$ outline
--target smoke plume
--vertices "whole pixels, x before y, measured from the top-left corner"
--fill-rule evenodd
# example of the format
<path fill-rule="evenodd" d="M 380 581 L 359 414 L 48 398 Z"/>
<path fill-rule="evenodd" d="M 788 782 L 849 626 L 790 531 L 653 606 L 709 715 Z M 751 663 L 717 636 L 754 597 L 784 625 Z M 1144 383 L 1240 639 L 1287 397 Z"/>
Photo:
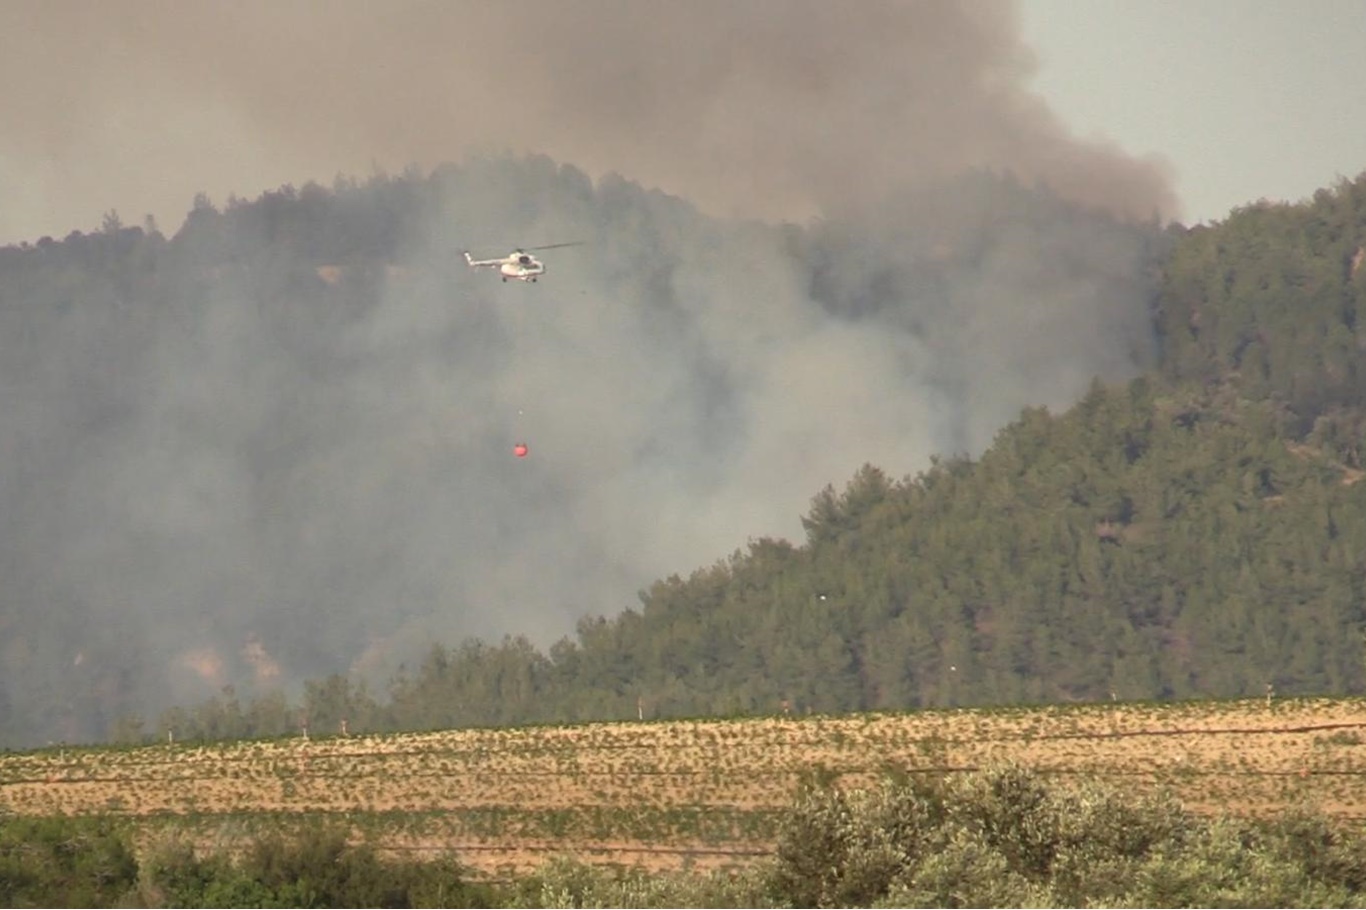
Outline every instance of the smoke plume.
<path fill-rule="evenodd" d="M 4 315 L 0 554 L 8 574 L 2 618 L 25 631 L 5 643 L 5 697 L 16 703 L 58 702 L 98 671 L 153 707 L 192 700 L 227 682 L 287 683 L 337 670 L 384 672 L 431 640 L 521 632 L 547 644 L 585 612 L 616 613 L 653 579 L 713 561 L 756 535 L 794 536 L 811 495 L 870 461 L 898 475 L 923 468 L 934 452 L 979 451 L 1024 404 L 1068 405 L 1094 376 L 1125 378 L 1152 360 L 1139 221 L 1176 212 L 1163 166 L 1073 138 L 1027 86 L 1030 62 L 1007 4 L 781 2 L 657 4 L 600 1 L 516 4 L 36 4 L 6 9 L 16 26 L 0 32 L 0 73 L 31 88 L 1 99 L 0 182 L 17 202 L 2 215 L 4 230 L 61 233 L 111 207 L 171 219 L 196 192 L 255 194 L 265 187 L 386 166 L 466 162 L 390 185 L 432 201 L 378 273 L 270 256 L 270 231 L 245 232 L 254 250 L 236 257 L 191 219 L 158 260 L 175 273 L 153 286 L 197 289 L 177 299 L 133 299 L 113 285 L 69 295 L 48 287 L 50 309 Z M 468 271 L 456 255 L 571 240 L 585 244 L 544 254 L 551 272 L 535 286 Z M 379 218 L 392 199 L 355 187 L 294 228 L 303 236 L 344 222 L 347 205 Z M 112 719 L 84 711 L 70 735 L 93 735 Z"/>
<path fill-rule="evenodd" d="M 94 225 L 110 207 L 137 221 L 147 212 L 172 225 L 196 193 L 252 195 L 280 184 L 453 160 L 470 150 L 545 153 L 597 175 L 613 171 L 687 198 L 713 214 L 800 219 L 876 199 L 895 189 L 975 168 L 1008 170 L 1026 182 L 1045 181 L 1066 198 L 1142 217 L 1176 215 L 1176 204 L 1164 166 L 1098 143 L 1077 141 L 1027 85 L 1033 66 L 1010 3 L 874 0 L 847 7 L 818 0 L 707 0 L 668 4 L 613 0 L 531 0 L 513 5 L 479 2 L 314 3 L 253 0 L 230 4 L 136 0 L 114 6 L 59 0 L 7 5 L 0 35 L 0 73 L 9 89 L 0 100 L 0 181 L 7 203 L 0 215 L 0 239 L 26 239 Z"/>

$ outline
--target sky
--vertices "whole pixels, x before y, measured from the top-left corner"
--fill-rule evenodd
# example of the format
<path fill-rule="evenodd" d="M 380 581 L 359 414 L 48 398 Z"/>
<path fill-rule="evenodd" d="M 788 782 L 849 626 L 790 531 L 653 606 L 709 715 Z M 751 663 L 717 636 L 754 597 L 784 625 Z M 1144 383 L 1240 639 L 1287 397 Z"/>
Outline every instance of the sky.
<path fill-rule="evenodd" d="M 1351 178 L 1366 170 L 1366 3 L 1361 0 L 1309 0 L 1302 3 L 1256 0 L 1020 0 L 1022 36 L 1037 58 L 1033 86 L 1080 137 L 1105 136 L 1133 154 L 1159 154 L 1172 163 L 1186 223 L 1222 219 L 1232 208 L 1263 198 L 1296 202 L 1341 176 Z"/>

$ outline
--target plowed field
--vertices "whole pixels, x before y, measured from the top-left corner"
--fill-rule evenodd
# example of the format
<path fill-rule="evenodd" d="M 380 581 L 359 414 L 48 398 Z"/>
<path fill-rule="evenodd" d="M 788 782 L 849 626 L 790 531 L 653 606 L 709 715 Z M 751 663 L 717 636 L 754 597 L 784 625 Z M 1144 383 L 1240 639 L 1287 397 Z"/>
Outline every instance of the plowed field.
<path fill-rule="evenodd" d="M 222 847 L 267 827 L 289 829 L 336 818 L 389 851 L 446 851 L 494 878 L 521 872 L 557 853 L 574 854 L 587 861 L 665 867 L 714 867 L 746 862 L 770 850 L 779 814 L 803 779 L 837 779 L 843 786 L 870 783 L 887 774 L 930 774 L 971 769 L 1006 760 L 1020 761 L 1053 776 L 1108 779 L 1126 787 L 1167 787 L 1196 810 L 1263 813 L 1306 801 L 1340 817 L 1366 818 L 1366 699 L 1288 700 L 1207 703 L 1071 706 L 1030 709 L 934 711 L 840 717 L 625 723 L 195 745 L 170 744 L 128 749 L 56 749 L 0 756 L 0 810 L 32 815 L 106 813 L 134 816 L 147 837 L 169 827 Z"/>

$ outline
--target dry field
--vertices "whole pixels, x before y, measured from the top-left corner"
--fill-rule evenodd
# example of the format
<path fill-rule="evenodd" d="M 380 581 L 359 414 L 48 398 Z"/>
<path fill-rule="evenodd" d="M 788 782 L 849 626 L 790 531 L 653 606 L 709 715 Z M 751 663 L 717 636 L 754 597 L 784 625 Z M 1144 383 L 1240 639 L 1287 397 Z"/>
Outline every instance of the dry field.
<path fill-rule="evenodd" d="M 482 873 L 501 877 L 523 871 L 556 854 L 571 854 L 592 862 L 704 868 L 744 863 L 770 849 L 778 815 L 802 780 L 832 779 L 854 786 L 891 774 L 941 773 L 1015 759 L 1054 776 L 1106 778 L 1126 787 L 1168 787 L 1193 809 L 1258 813 L 1307 802 L 1339 816 L 1366 819 L 1366 699 L 1290 699 L 1242 702 L 1075 706 L 820 717 L 603 724 L 114 749 L 69 749 L 0 755 L 0 811 L 36 815 L 106 813 L 136 817 L 147 838 L 173 828 L 202 842 L 227 847 L 268 827 L 287 830 L 339 818 L 389 851 L 450 852 Z"/>

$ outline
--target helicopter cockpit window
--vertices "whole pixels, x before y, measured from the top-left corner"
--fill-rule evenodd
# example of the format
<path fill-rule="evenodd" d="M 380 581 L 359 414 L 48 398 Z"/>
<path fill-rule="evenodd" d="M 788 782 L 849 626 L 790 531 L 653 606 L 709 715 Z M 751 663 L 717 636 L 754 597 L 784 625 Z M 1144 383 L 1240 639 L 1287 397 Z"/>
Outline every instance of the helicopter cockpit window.
<path fill-rule="evenodd" d="M 527 266 L 531 264 L 531 257 L 528 255 L 522 255 L 518 257 L 519 264 L 523 266 Z"/>

